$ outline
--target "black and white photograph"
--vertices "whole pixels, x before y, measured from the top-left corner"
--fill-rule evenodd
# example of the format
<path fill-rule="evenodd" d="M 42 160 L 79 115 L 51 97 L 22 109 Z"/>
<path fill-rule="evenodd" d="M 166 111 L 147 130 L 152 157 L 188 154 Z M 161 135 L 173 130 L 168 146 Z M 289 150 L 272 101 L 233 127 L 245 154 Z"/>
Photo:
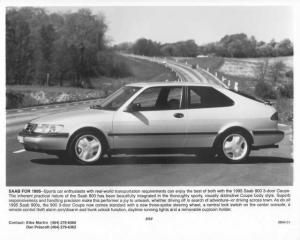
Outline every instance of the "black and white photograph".
<path fill-rule="evenodd" d="M 9 6 L 5 7 L 6 123 L 6 186 L 224 186 L 293 186 L 293 139 L 294 57 L 293 8 L 289 6 L 216 6 Z"/>

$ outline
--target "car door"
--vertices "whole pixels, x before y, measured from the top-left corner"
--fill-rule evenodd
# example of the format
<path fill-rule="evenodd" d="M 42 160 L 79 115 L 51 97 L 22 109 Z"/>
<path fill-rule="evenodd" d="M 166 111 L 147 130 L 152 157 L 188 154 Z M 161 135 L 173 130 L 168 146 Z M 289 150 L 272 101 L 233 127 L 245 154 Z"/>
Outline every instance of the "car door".
<path fill-rule="evenodd" d="M 228 107 L 233 106 L 234 102 L 229 98 L 222 93 L 216 90 L 215 88 L 207 86 L 189 86 L 187 90 L 187 130 L 186 141 L 185 146 L 192 148 L 207 147 L 211 147 L 218 133 L 219 129 L 231 119 L 231 117 L 228 113 Z"/>
<path fill-rule="evenodd" d="M 127 109 L 130 109 L 130 106 L 138 106 L 138 108 L 133 111 L 128 111 L 124 109 L 119 110 L 115 115 L 113 122 L 113 130 L 112 134 L 113 138 L 114 148 L 121 149 L 127 148 L 134 149 L 168 148 L 178 148 L 183 147 L 184 143 L 186 126 L 186 111 L 184 108 L 183 98 L 184 88 L 181 86 L 169 86 L 167 87 L 151 87 L 146 89 L 140 94 L 129 104 Z"/>

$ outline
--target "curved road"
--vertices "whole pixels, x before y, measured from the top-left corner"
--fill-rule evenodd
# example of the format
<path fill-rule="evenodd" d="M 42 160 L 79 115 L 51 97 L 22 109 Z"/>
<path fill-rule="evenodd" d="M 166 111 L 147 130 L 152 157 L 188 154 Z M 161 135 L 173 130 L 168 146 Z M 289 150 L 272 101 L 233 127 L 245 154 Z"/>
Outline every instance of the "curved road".
<path fill-rule="evenodd" d="M 198 159 L 191 155 L 169 155 L 159 156 L 155 155 L 141 156 L 131 156 L 119 155 L 93 166 L 80 166 L 75 163 L 59 160 L 54 156 L 30 152 L 26 152 L 16 140 L 17 134 L 30 119 L 56 112 L 73 110 L 85 108 L 99 100 L 77 102 L 20 109 L 6 111 L 6 136 L 7 186 L 176 186 L 186 186 L 191 185 L 195 186 L 248 185 L 291 185 L 293 177 L 292 158 L 290 154 L 292 150 L 292 132 L 288 126 L 281 127 L 286 132 L 286 136 L 278 149 L 254 151 L 247 163 L 233 165 L 220 162 L 213 162 L 204 156 Z M 167 60 L 145 58 L 163 64 L 174 70 L 181 81 L 189 81 L 202 82 L 206 84 L 223 85 L 219 80 L 200 69 L 194 70 L 190 66 Z"/>

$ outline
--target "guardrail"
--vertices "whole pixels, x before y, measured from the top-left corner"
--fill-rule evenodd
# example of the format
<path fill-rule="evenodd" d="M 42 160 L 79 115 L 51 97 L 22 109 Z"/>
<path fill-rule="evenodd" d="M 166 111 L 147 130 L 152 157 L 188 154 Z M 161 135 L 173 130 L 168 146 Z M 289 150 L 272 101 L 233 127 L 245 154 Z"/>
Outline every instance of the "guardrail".
<path fill-rule="evenodd" d="M 231 88 L 237 91 L 238 91 L 239 87 L 238 86 L 238 82 L 234 81 L 235 82 L 232 81 L 233 85 L 232 87 L 231 80 L 227 79 L 226 79 L 223 75 L 221 79 L 219 79 L 218 74 L 218 72 L 215 72 L 214 74 L 209 71 L 209 68 L 207 69 L 202 68 L 197 64 L 195 69 L 193 69 L 193 65 L 189 64 L 186 60 L 185 63 L 180 63 L 177 59 L 175 60 L 176 64 L 188 66 L 188 67 L 201 73 L 200 71 L 204 71 L 206 73 L 215 80 L 220 83 L 220 85 L 226 88 Z M 177 80 L 182 82 L 184 78 L 182 73 L 181 73 L 177 70 L 178 71 L 174 70 L 171 66 L 170 67 L 167 63 L 171 61 L 173 62 L 173 60 L 167 60 L 167 58 L 163 58 L 165 59 L 158 57 L 159 61 L 155 59 L 157 58 L 155 57 L 151 58 L 149 57 L 133 55 L 129 55 L 132 57 L 140 58 L 145 60 L 149 60 L 153 62 L 155 62 L 159 64 L 163 64 L 165 67 L 169 69 L 173 72 L 175 72 L 175 73 L 177 77 L 179 79 Z"/>
<path fill-rule="evenodd" d="M 239 88 L 238 83 L 237 81 L 232 81 L 233 83 L 233 88 L 230 81 L 232 80 L 226 79 L 223 75 L 221 79 L 218 78 L 218 72 L 215 72 L 213 75 L 209 70 L 209 68 L 207 69 L 202 68 L 198 66 L 198 63 L 196 66 L 197 71 L 199 69 L 206 72 L 208 74 L 217 81 L 220 82 L 223 87 L 227 88 L 231 88 L 238 92 Z M 185 64 L 186 65 L 190 67 L 192 67 L 193 66 L 186 61 Z M 227 83 L 227 84 L 225 83 L 226 81 Z"/>

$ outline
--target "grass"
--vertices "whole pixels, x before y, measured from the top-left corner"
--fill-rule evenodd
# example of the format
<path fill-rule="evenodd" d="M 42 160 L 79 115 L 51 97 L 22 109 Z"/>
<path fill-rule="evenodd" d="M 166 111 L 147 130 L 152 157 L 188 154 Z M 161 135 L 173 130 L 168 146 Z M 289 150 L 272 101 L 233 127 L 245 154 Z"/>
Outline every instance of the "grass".
<path fill-rule="evenodd" d="M 29 107 L 33 106 L 63 102 L 77 101 L 104 97 L 105 93 L 101 90 L 95 89 L 86 89 L 70 87 L 52 87 L 34 86 L 14 85 L 12 86 L 8 85 L 6 91 L 6 109 L 16 108 Z"/>
<path fill-rule="evenodd" d="M 144 60 L 124 57 L 125 56 L 120 56 L 130 69 L 133 75 L 133 76 L 129 77 L 116 79 L 112 78 L 103 77 L 99 78 L 91 79 L 91 83 L 94 88 L 98 89 L 102 89 L 105 93 L 107 95 L 124 85 L 129 83 L 140 82 L 146 82 L 150 81 L 152 82 L 169 81 L 173 81 L 177 80 L 175 73 L 166 68 L 162 65 Z"/>
<path fill-rule="evenodd" d="M 268 59 L 270 64 L 273 64 L 274 62 L 281 61 L 286 65 L 287 69 L 293 69 L 293 56 L 285 56 L 283 57 L 269 57 Z M 264 61 L 265 58 L 244 58 L 242 59 L 237 59 L 235 60 L 249 62 L 259 63 L 263 61 Z M 228 59 L 230 60 L 229 57 Z"/>

